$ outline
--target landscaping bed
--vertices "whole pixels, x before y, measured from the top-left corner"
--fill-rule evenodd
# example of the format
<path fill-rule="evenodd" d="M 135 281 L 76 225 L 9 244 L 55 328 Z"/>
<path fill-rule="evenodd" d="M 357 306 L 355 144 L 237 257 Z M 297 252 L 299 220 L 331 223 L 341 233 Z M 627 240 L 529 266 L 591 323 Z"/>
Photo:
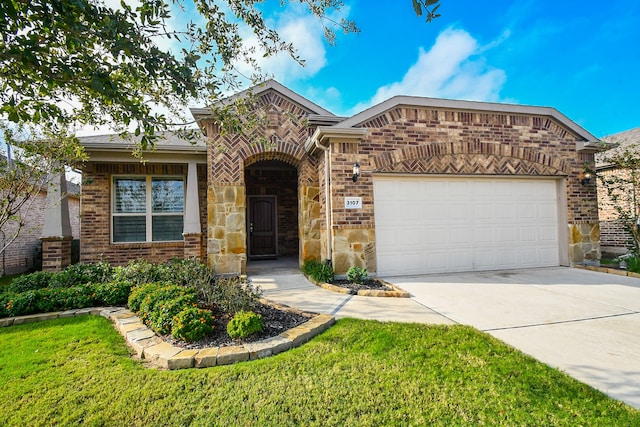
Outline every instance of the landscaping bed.
<path fill-rule="evenodd" d="M 325 289 L 340 293 L 353 295 L 377 297 L 391 297 L 410 298 L 409 293 L 395 286 L 380 279 L 369 277 L 367 270 L 359 267 L 352 267 L 347 271 L 345 279 L 340 278 L 336 279 L 331 265 L 325 264 L 313 260 L 305 262 L 302 268 L 303 274 L 314 284 Z"/>
<path fill-rule="evenodd" d="M 240 339 L 234 339 L 229 336 L 227 332 L 227 325 L 233 316 L 228 313 L 212 310 L 214 317 L 214 328 L 212 333 L 197 341 L 191 342 L 187 342 L 175 339 L 168 335 L 162 336 L 163 340 L 175 346 L 190 349 L 200 349 L 214 347 L 219 347 L 232 346 L 255 342 L 277 336 L 286 330 L 291 329 L 302 324 L 312 318 L 313 314 L 304 312 L 279 305 L 275 305 L 265 300 L 261 300 L 253 309 L 254 312 L 262 316 L 263 327 L 262 331 L 252 334 L 247 337 Z"/>
<path fill-rule="evenodd" d="M 261 289 L 253 287 L 250 281 L 245 277 L 236 276 L 232 277 L 216 275 L 214 271 L 198 261 L 175 259 L 165 264 L 155 264 L 142 260 L 134 261 L 123 267 L 114 267 L 104 262 L 93 264 L 75 264 L 58 273 L 38 272 L 16 278 L 9 284 L 0 289 L 0 318 L 13 317 L 94 307 L 111 306 L 128 307 L 142 323 L 165 341 L 180 348 L 195 349 L 240 345 L 259 341 L 276 336 L 309 320 L 314 315 L 282 306 L 274 305 L 261 298 Z"/>

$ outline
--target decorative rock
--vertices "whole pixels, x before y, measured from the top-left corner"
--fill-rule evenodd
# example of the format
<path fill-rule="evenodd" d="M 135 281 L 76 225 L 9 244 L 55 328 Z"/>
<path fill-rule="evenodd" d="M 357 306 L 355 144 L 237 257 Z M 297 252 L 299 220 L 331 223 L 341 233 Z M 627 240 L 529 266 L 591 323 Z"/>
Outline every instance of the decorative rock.
<path fill-rule="evenodd" d="M 293 345 L 292 341 L 288 339 L 281 336 L 276 336 L 264 340 L 261 342 L 268 343 L 271 347 L 271 351 L 272 355 L 275 355 L 291 349 Z"/>
<path fill-rule="evenodd" d="M 232 346 L 228 347 L 223 347 L 219 348 L 217 358 L 217 365 L 222 365 L 231 364 L 243 361 L 249 360 L 249 353 L 245 347 L 241 346 Z"/>
<path fill-rule="evenodd" d="M 142 358 L 152 361 L 156 363 L 161 367 L 168 368 L 167 364 L 167 360 L 179 353 L 182 349 L 173 346 L 163 341 L 153 346 L 144 349 L 142 356 Z"/>
<path fill-rule="evenodd" d="M 4 318 L 0 319 L 0 327 L 5 327 L 12 326 L 14 323 L 14 318 L 12 317 L 8 318 Z"/>
<path fill-rule="evenodd" d="M 252 360 L 268 357 L 272 355 L 272 347 L 271 343 L 266 342 L 265 340 L 253 343 L 247 343 L 243 345 L 249 353 L 249 359 Z"/>
<path fill-rule="evenodd" d="M 292 346 L 295 347 L 299 346 L 306 342 L 314 336 L 313 332 L 303 324 L 294 328 L 288 330 L 280 334 L 281 337 L 288 339 L 292 341 Z"/>
<path fill-rule="evenodd" d="M 183 369 L 192 368 L 195 362 L 194 357 L 198 352 L 199 350 L 187 349 L 181 351 L 167 360 L 167 368 L 171 370 L 178 369 Z"/>
<path fill-rule="evenodd" d="M 139 340 L 148 339 L 155 336 L 155 333 L 151 330 L 145 327 L 144 329 L 139 329 L 131 331 L 126 333 L 126 339 L 130 342 L 134 342 Z"/>
<path fill-rule="evenodd" d="M 212 348 L 208 348 L 200 350 L 194 357 L 195 367 L 200 368 L 212 367 L 217 365 L 217 358 L 219 347 L 213 347 Z"/>
<path fill-rule="evenodd" d="M 15 316 L 13 324 L 15 325 L 35 322 L 39 321 L 50 320 L 58 318 L 60 312 L 54 312 L 50 313 L 47 313 L 28 315 L 16 317 Z"/>
<path fill-rule="evenodd" d="M 72 309 L 74 310 L 68 310 L 61 312 L 60 311 L 59 317 L 62 318 L 76 317 L 77 313 L 79 310 Z"/>
<path fill-rule="evenodd" d="M 142 358 L 145 349 L 153 346 L 163 342 L 160 338 L 154 335 L 150 338 L 143 339 L 134 341 L 128 341 L 130 346 L 134 349 L 138 357 Z"/>
<path fill-rule="evenodd" d="M 148 330 L 144 324 L 142 322 L 138 321 L 138 322 L 127 323 L 119 326 L 117 329 L 121 332 L 121 334 L 125 335 L 129 332 L 140 330 Z"/>

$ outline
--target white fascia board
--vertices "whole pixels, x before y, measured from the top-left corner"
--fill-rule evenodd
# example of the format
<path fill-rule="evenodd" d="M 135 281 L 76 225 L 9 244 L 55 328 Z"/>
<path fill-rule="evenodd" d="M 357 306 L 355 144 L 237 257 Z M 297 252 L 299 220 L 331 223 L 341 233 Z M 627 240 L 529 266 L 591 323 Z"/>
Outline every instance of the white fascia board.
<path fill-rule="evenodd" d="M 553 118 L 579 136 L 584 139 L 584 147 L 579 147 L 579 149 L 590 147 L 594 143 L 599 144 L 598 139 L 579 125 L 554 108 L 511 104 L 431 98 L 406 96 L 395 96 L 355 115 L 336 125 L 340 127 L 355 127 L 370 119 L 380 115 L 392 109 L 400 106 L 407 107 L 422 107 L 441 108 L 480 112 L 490 112 L 512 114 L 520 114 L 548 116 Z"/>
<path fill-rule="evenodd" d="M 271 79 L 218 101 L 222 105 L 228 105 L 237 99 L 245 96 L 250 93 L 255 97 L 270 90 L 274 90 L 289 99 L 311 111 L 316 115 L 335 117 L 334 114 L 281 84 L 275 80 Z M 212 112 L 211 108 L 205 107 L 203 108 L 190 108 L 190 112 L 196 121 L 212 117 Z"/>
<path fill-rule="evenodd" d="M 359 141 L 366 134 L 368 130 L 364 128 L 338 128 L 334 126 L 319 126 L 311 137 L 306 140 L 304 148 L 306 152 L 313 153 L 317 147 L 316 146 L 316 142 L 321 145 L 326 146 L 324 142 L 331 138 L 346 140 L 355 140 Z"/>

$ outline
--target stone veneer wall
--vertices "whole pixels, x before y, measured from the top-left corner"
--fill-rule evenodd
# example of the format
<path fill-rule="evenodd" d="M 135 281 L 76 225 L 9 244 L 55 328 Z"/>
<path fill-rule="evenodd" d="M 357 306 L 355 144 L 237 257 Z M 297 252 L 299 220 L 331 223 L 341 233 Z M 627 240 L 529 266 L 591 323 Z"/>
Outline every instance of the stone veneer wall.
<path fill-rule="evenodd" d="M 369 131 L 358 144 L 332 139 L 331 175 L 332 179 L 333 227 L 336 273 L 344 273 L 349 266 L 362 262 L 371 271 L 375 271 L 374 222 L 373 199 L 373 173 L 407 173 L 459 175 L 528 176 L 549 176 L 566 177 L 567 213 L 570 230 L 570 262 L 577 263 L 599 258 L 598 216 L 595 183 L 582 185 L 578 177 L 585 167 L 593 168 L 594 162 L 593 153 L 577 153 L 576 148 L 576 135 L 549 118 L 540 116 L 454 111 L 439 109 L 397 107 L 360 125 Z M 344 209 L 344 197 L 363 197 L 363 208 L 359 210 Z M 352 164 L 356 162 L 360 164 L 361 176 L 356 184 L 351 181 Z M 368 232 L 355 233 L 356 229 Z"/>
<path fill-rule="evenodd" d="M 307 115 L 311 112 L 292 102 L 273 91 L 267 91 L 259 96 L 256 102 L 255 115 L 266 120 L 251 135 L 222 133 L 213 122 L 207 124 L 207 134 L 210 139 L 210 147 L 208 151 L 208 221 L 209 239 L 207 247 L 208 263 L 221 273 L 245 273 L 247 258 L 246 245 L 246 213 L 245 168 L 255 163 L 265 160 L 277 160 L 293 166 L 297 169 L 298 179 L 297 193 L 300 197 L 305 187 L 317 185 L 318 179 L 314 172 L 318 161 L 308 156 L 304 150 L 304 144 L 311 132 L 305 121 Z M 298 235 L 301 256 L 311 255 L 304 250 L 314 250 L 312 226 L 308 235 Z M 298 202 L 298 229 L 306 227 L 300 217 L 313 212 L 303 205 L 306 200 L 301 198 Z"/>
<path fill-rule="evenodd" d="M 187 170 L 187 164 L 129 163 L 117 163 L 113 164 L 88 162 L 83 169 L 83 181 L 81 201 L 81 221 L 80 238 L 81 242 L 80 261 L 90 263 L 104 260 L 116 265 L 124 265 L 130 261 L 142 258 L 154 262 L 163 262 L 176 258 L 183 258 L 199 252 L 195 247 L 198 238 L 194 236 L 189 236 L 189 244 L 185 255 L 185 242 L 144 242 L 111 244 L 110 239 L 111 213 L 111 188 L 113 175 L 163 175 L 186 176 Z M 205 170 L 203 165 L 198 165 L 200 216 L 203 235 L 206 231 L 206 194 L 203 190 L 207 184 L 203 183 Z M 206 236 L 200 236 L 201 246 L 206 240 Z"/>
<path fill-rule="evenodd" d="M 321 231 L 323 224 L 320 218 L 321 207 L 319 193 L 321 189 L 317 186 L 313 186 L 299 185 L 299 219 L 298 224 L 300 240 L 299 243 L 299 256 L 301 264 L 309 260 L 321 261 Z"/>

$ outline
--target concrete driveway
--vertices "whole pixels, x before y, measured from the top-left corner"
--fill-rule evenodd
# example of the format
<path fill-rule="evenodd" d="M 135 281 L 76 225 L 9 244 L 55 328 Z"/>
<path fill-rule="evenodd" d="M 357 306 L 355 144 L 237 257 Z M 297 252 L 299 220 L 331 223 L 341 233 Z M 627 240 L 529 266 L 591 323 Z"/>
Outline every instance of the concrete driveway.
<path fill-rule="evenodd" d="M 390 277 L 384 278 L 410 292 L 415 301 L 457 323 L 473 326 L 488 333 L 551 366 L 556 367 L 575 378 L 635 407 L 640 409 L 640 279 L 576 269 L 559 267 L 555 268 L 405 277 Z"/>

